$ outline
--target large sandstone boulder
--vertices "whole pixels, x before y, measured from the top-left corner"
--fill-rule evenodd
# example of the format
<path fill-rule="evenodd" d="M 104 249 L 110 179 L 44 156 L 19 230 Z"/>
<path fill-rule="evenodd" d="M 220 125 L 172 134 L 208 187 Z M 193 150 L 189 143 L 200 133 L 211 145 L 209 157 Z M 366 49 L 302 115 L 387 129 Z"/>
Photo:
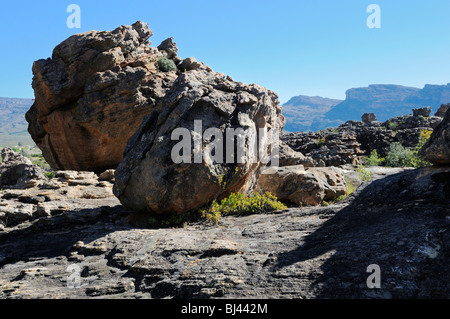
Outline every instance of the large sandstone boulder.
<path fill-rule="evenodd" d="M 450 165 L 450 108 L 446 113 L 442 121 L 435 129 L 432 134 L 430 138 L 424 146 L 421 151 L 422 156 L 428 161 L 434 164 L 439 165 Z"/>
<path fill-rule="evenodd" d="M 260 177 L 258 184 L 260 191 L 264 192 L 269 192 L 276 196 L 279 200 L 291 203 L 296 205 L 313 206 L 321 204 L 324 201 L 331 201 L 342 195 L 347 194 L 347 188 L 346 181 L 342 172 L 339 168 L 333 167 L 318 167 L 305 170 L 303 165 L 282 167 L 276 170 L 275 169 L 273 174 L 265 174 Z"/>
<path fill-rule="evenodd" d="M 285 123 L 276 94 L 258 85 L 247 85 L 233 80 L 202 65 L 181 74 L 165 97 L 161 99 L 152 112 L 144 121 L 136 133 L 130 140 L 125 150 L 123 162 L 116 168 L 114 192 L 125 207 L 138 211 L 162 214 L 173 213 L 182 213 L 197 209 L 216 199 L 220 199 L 234 192 L 248 192 L 255 186 L 258 178 L 268 159 L 277 153 L 273 151 L 278 141 L 278 137 Z M 258 143 L 258 149 L 264 156 L 256 156 L 252 150 L 253 142 L 262 136 L 260 129 L 267 129 L 266 143 Z M 241 130 L 240 137 L 230 141 L 228 133 L 232 130 Z M 189 139 L 186 149 L 181 150 L 177 146 Z M 186 134 L 180 137 L 180 130 Z M 233 152 L 235 157 L 228 158 Z"/>
<path fill-rule="evenodd" d="M 39 167 L 35 165 L 27 158 L 9 148 L 4 148 L 1 152 L 2 160 L 0 164 L 0 188 L 7 186 L 13 186 L 19 188 L 24 188 L 28 186 L 32 180 L 46 180 L 47 178 Z"/>
<path fill-rule="evenodd" d="M 33 67 L 33 86 L 35 94 L 35 102 L 26 115 L 31 136 L 42 151 L 47 162 L 56 170 L 71 170 L 103 172 L 107 169 L 115 169 L 122 159 L 123 151 L 130 136 L 136 131 L 145 115 L 149 114 L 159 100 L 171 86 L 177 76 L 175 72 L 163 72 L 158 69 L 158 59 L 166 57 L 177 63 L 182 60 L 176 56 L 177 49 L 171 38 L 164 41 L 159 48 L 150 48 L 148 39 L 152 36 L 152 32 L 147 24 L 139 21 L 131 26 L 122 26 L 110 32 L 92 31 L 72 36 L 55 47 L 51 58 L 34 62 Z"/>

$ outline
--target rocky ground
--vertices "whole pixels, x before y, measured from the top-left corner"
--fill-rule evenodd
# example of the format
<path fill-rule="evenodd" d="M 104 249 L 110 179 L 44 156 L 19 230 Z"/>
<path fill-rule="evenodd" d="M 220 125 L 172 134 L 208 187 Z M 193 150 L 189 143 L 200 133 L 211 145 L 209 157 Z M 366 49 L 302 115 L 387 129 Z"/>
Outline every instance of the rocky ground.
<path fill-rule="evenodd" d="M 201 222 L 178 228 L 149 229 L 138 225 L 138 218 L 122 207 L 112 194 L 110 180 L 101 180 L 94 173 L 59 172 L 53 180 L 38 183 L 27 190 L 1 190 L 0 219 L 3 225 L 0 231 L 0 298 L 290 298 L 448 298 L 450 293 L 447 269 L 450 253 L 450 183 L 450 168 L 388 171 L 376 167 L 377 177 L 372 183 L 366 183 L 344 201 L 328 207 L 293 208 L 271 214 L 222 218 L 218 226 Z M 381 270 L 381 289 L 370 289 L 367 285 L 367 266 L 378 264 Z"/>
<path fill-rule="evenodd" d="M 393 118 L 385 122 L 371 121 L 349 121 L 335 128 L 331 128 L 316 132 L 297 132 L 285 134 L 280 138 L 294 150 L 300 152 L 304 155 L 313 159 L 316 165 L 323 166 L 337 166 L 347 164 L 362 163 L 363 158 L 370 155 L 371 151 L 376 150 L 380 156 L 385 157 L 391 144 L 397 142 L 401 144 L 405 147 L 412 148 L 418 144 L 420 135 L 422 130 L 434 130 L 442 120 L 442 114 L 438 113 L 439 116 L 429 116 L 429 113 L 425 116 L 411 114 Z"/>

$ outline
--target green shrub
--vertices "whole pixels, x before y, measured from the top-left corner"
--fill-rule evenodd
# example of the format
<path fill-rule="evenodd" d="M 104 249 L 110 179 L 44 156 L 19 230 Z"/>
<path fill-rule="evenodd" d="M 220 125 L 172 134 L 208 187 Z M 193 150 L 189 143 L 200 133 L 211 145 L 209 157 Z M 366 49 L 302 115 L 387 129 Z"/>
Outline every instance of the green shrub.
<path fill-rule="evenodd" d="M 419 143 L 416 146 L 412 151 L 411 166 L 416 168 L 423 167 L 431 166 L 432 164 L 421 157 L 423 156 L 420 155 L 420 151 L 431 136 L 433 131 L 432 130 L 422 129 L 421 132 L 419 139 Z"/>
<path fill-rule="evenodd" d="M 389 121 L 387 125 L 390 130 L 396 130 L 398 128 L 398 124 L 394 122 Z"/>
<path fill-rule="evenodd" d="M 365 181 L 368 182 L 372 181 L 372 173 L 366 169 L 366 167 L 362 165 L 358 165 L 357 169 L 356 170 L 359 174 L 361 181 Z"/>
<path fill-rule="evenodd" d="M 53 171 L 48 171 L 50 172 L 45 172 L 46 177 L 50 179 L 56 178 L 55 177 L 55 172 Z"/>
<path fill-rule="evenodd" d="M 409 167 L 410 165 L 411 160 L 412 156 L 412 151 L 404 147 L 399 143 L 395 142 L 390 145 L 390 148 L 386 158 L 386 165 L 392 167 Z"/>
<path fill-rule="evenodd" d="M 419 138 L 419 142 L 414 149 L 411 150 L 402 146 L 400 143 L 396 142 L 391 144 L 390 149 L 387 155 L 386 160 L 386 165 L 393 167 L 412 167 L 416 168 L 430 166 L 432 165 L 420 156 L 420 151 L 421 149 L 430 137 L 433 131 L 424 129 L 422 130 Z"/>
<path fill-rule="evenodd" d="M 174 62 L 171 60 L 165 57 L 160 57 L 157 62 L 158 67 L 161 71 L 165 72 L 176 71 L 177 69 L 177 68 Z"/>
<path fill-rule="evenodd" d="M 248 195 L 244 195 L 240 193 L 232 193 L 228 198 L 224 199 L 219 203 L 214 200 L 208 208 L 198 210 L 194 210 L 183 214 L 170 214 L 166 215 L 150 214 L 143 214 L 133 218 L 138 219 L 145 218 L 145 227 L 160 228 L 185 227 L 188 223 L 206 221 L 218 224 L 220 217 L 230 215 L 248 215 L 285 209 L 288 207 L 277 200 L 277 198 L 269 193 L 262 195 L 255 193 Z"/>
<path fill-rule="evenodd" d="M 198 221 L 200 218 L 198 211 L 192 211 L 182 214 L 178 214 L 174 213 L 162 216 L 157 214 L 150 214 L 147 218 L 147 226 L 157 228 L 174 228 L 185 227 L 189 223 Z"/>
<path fill-rule="evenodd" d="M 201 211 L 202 217 L 216 224 L 217 224 L 221 216 L 234 215 L 247 215 L 267 212 L 285 209 L 288 207 L 278 201 L 276 197 L 269 193 L 262 195 L 255 193 L 250 195 L 246 195 L 239 193 L 232 193 L 229 197 L 224 199 L 219 203 L 214 200 L 210 207 Z"/>
<path fill-rule="evenodd" d="M 379 166 L 383 165 L 386 159 L 384 158 L 380 158 L 377 152 L 377 150 L 372 150 L 370 156 L 364 159 L 364 164 L 368 166 Z"/>

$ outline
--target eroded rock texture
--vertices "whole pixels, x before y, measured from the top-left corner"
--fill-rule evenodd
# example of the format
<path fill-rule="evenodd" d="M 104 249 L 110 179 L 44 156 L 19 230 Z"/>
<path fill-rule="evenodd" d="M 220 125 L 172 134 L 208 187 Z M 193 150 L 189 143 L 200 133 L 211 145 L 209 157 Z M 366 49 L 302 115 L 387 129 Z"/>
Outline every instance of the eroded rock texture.
<path fill-rule="evenodd" d="M 304 206 L 313 206 L 321 204 L 324 201 L 330 201 L 334 200 L 340 196 L 347 194 L 347 187 L 344 175 L 341 169 L 334 167 L 325 167 L 309 168 L 305 169 L 303 165 L 296 165 L 294 166 L 282 167 L 272 174 L 263 174 L 258 181 L 258 185 L 262 192 L 269 192 L 276 196 L 279 200 L 292 204 Z"/>
<path fill-rule="evenodd" d="M 147 24 L 139 21 L 131 26 L 122 26 L 110 32 L 92 31 L 72 36 L 55 47 L 51 58 L 37 61 L 33 64 L 33 86 L 35 94 L 35 102 L 26 115 L 31 136 L 42 151 L 47 162 L 55 169 L 94 171 L 100 173 L 107 169 L 116 168 L 122 159 L 123 151 L 129 138 L 141 124 L 143 117 L 149 113 L 159 99 L 164 96 L 176 77 L 176 72 L 163 72 L 158 69 L 157 62 L 160 57 L 168 57 L 178 64 L 181 60 L 176 55 L 176 50 L 167 43 L 160 49 L 149 47 L 152 32 Z"/>
<path fill-rule="evenodd" d="M 270 157 L 278 142 L 278 136 L 285 123 L 276 94 L 258 85 L 249 85 L 235 81 L 203 65 L 179 75 L 171 89 L 144 121 L 125 149 L 124 160 L 116 170 L 114 192 L 123 205 L 136 211 L 151 212 L 160 214 L 173 213 L 182 213 L 200 208 L 215 199 L 223 198 L 233 192 L 247 192 L 255 186 L 261 170 L 265 165 L 263 156 Z M 186 129 L 188 138 L 193 137 L 187 150 L 179 151 L 176 146 L 187 137 L 171 136 L 178 129 Z M 173 150 L 177 154 L 187 155 L 187 162 L 177 163 L 174 158 Z M 266 129 L 266 141 L 259 143 L 260 133 Z M 196 154 L 201 154 L 200 163 L 196 159 Z M 230 154 L 234 154 L 230 161 Z"/>
<path fill-rule="evenodd" d="M 136 227 L 126 221 L 129 214 L 111 194 L 110 187 L 70 186 L 73 182 L 95 182 L 95 176 L 87 173 L 59 172 L 56 180 L 50 182 L 56 188 L 49 191 L 47 182 L 27 192 L 46 199 L 44 203 L 24 204 L 26 194 L 19 191 L 0 190 L 0 209 L 10 216 L 3 230 L 1 226 L 4 220 L 0 219 L 0 298 L 22 298 L 26 299 L 47 298 L 182 298 L 186 299 L 205 298 L 239 299 L 246 298 L 304 299 L 391 298 L 448 298 L 450 294 L 448 265 L 450 252 L 449 168 L 426 168 L 397 173 L 365 184 L 342 202 L 332 206 L 293 208 L 281 212 L 259 215 L 223 217 L 218 226 L 201 223 L 190 224 L 183 228 L 148 229 Z M 381 271 L 381 289 L 369 289 L 367 266 L 377 264 Z M 33 217 L 27 219 L 9 210 L 26 204 Z M 85 192 L 105 196 L 101 199 L 76 199 Z M 73 287 L 76 270 L 80 276 L 77 288 Z M 49 214 L 45 214 L 42 205 L 48 205 Z M 70 197 L 62 195 L 61 191 L 69 191 Z M 9 222 L 14 213 L 15 223 Z M 73 208 L 64 209 L 65 203 Z"/>
<path fill-rule="evenodd" d="M 0 174 L 0 188 L 7 186 L 9 187 L 24 188 L 34 185 L 34 180 L 46 180 L 46 177 L 41 169 L 35 165 L 27 158 L 9 148 L 5 148 L 1 151 Z"/>
<path fill-rule="evenodd" d="M 297 132 L 285 134 L 281 137 L 282 141 L 295 150 L 314 160 L 316 166 L 338 166 L 348 164 L 354 164 L 363 163 L 363 158 L 369 155 L 375 149 L 381 157 L 385 157 L 392 143 L 397 142 L 408 148 L 414 148 L 419 142 L 422 130 L 434 130 L 442 120 L 442 117 L 432 116 L 427 117 L 423 116 L 407 115 L 393 118 L 385 122 L 357 121 L 348 121 L 336 128 L 331 128 L 316 132 Z"/>

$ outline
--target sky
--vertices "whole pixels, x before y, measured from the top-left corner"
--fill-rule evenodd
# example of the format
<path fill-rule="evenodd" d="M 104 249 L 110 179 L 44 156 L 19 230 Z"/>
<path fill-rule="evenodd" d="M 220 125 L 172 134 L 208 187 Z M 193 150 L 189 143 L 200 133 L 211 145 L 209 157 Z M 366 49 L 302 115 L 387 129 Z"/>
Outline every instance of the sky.
<path fill-rule="evenodd" d="M 31 86 L 33 61 L 51 57 L 53 48 L 71 35 L 92 30 L 112 30 L 121 25 L 130 25 L 139 20 L 147 22 L 154 33 L 151 46 L 157 46 L 166 38 L 173 37 L 179 48 L 179 56 L 183 58 L 194 57 L 212 67 L 214 71 L 221 72 L 241 82 L 259 84 L 278 93 L 282 104 L 295 95 L 308 95 L 344 99 L 346 90 L 355 87 L 364 87 L 370 84 L 396 84 L 422 88 L 426 84 L 446 84 L 450 82 L 450 0 L 444 0 L 276 0 L 190 0 L 130 0 L 126 1 L 74 0 L 43 0 L 37 1 L 3 0 L 0 9 L 0 97 L 34 98 L 34 94 Z M 81 10 L 81 28 L 69 28 L 67 6 L 77 4 Z M 375 3 L 380 9 L 380 28 L 368 28 L 367 21 L 372 12 L 367 12 L 367 7 Z"/>

